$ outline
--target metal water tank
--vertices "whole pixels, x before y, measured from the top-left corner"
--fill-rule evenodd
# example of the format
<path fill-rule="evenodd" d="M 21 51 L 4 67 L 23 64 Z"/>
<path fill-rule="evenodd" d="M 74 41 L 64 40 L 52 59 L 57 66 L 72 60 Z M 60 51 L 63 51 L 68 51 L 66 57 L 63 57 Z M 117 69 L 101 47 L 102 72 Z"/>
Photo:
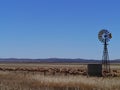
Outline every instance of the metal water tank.
<path fill-rule="evenodd" d="M 87 69 L 88 67 L 88 75 L 90 76 L 94 76 L 101 77 L 102 75 L 102 64 L 88 64 Z"/>

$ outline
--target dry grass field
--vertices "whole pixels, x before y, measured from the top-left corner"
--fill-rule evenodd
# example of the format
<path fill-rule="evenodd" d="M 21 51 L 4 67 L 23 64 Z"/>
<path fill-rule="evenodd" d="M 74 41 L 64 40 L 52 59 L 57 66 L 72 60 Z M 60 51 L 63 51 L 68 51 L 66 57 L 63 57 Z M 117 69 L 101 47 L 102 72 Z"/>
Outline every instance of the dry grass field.
<path fill-rule="evenodd" d="M 106 78 L 102 77 L 91 77 L 87 76 L 87 74 L 86 70 L 87 66 L 86 65 L 72 64 L 56 64 L 39 64 L 33 63 L 35 64 L 29 63 L 20 63 L 22 64 L 16 63 L 1 63 L 0 66 L 0 90 L 120 90 L 120 65 L 111 65 L 112 71 L 111 69 L 112 76 Z"/>

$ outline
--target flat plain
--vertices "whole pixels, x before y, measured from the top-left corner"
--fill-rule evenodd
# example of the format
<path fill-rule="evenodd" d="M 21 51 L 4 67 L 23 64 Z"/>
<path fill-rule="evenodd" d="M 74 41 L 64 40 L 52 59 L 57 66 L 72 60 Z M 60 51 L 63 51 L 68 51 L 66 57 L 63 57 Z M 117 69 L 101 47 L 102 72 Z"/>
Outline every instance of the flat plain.
<path fill-rule="evenodd" d="M 89 77 L 87 74 L 87 66 L 86 64 L 74 63 L 1 63 L 0 66 L 0 90 L 119 90 L 120 88 L 120 64 L 112 64 L 111 67 L 111 76 L 107 77 Z"/>

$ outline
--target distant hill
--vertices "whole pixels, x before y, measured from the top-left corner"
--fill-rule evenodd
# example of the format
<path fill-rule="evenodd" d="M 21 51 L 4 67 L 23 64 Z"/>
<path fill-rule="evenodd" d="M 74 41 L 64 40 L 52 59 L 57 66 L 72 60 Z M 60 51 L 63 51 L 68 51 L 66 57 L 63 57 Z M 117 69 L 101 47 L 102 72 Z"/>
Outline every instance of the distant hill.
<path fill-rule="evenodd" d="M 55 58 L 41 59 L 24 59 L 10 58 L 0 58 L 0 62 L 18 62 L 21 63 L 19 62 L 23 63 L 22 62 L 26 63 L 24 62 L 28 63 L 26 62 L 33 63 L 99 63 L 102 61 L 100 60 L 95 60 L 89 59 L 91 60 L 85 59 L 78 59 L 80 58 L 76 59 L 71 59 L 59 58 Z M 120 63 L 120 59 L 115 59 L 117 60 L 111 60 L 111 63 Z"/>

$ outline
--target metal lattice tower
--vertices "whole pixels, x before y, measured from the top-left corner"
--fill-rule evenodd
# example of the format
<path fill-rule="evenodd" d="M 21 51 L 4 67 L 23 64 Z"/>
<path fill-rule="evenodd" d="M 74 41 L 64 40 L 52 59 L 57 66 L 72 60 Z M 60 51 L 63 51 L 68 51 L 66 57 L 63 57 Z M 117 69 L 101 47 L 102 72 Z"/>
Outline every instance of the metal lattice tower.
<path fill-rule="evenodd" d="M 102 58 L 103 70 L 104 71 L 110 72 L 110 62 L 108 52 L 107 45 L 108 45 L 106 41 L 104 44 L 104 46 L 103 57 Z"/>
<path fill-rule="evenodd" d="M 110 73 L 110 63 L 108 51 L 107 47 L 108 43 L 112 37 L 112 34 L 108 32 L 109 31 L 104 29 L 100 31 L 98 35 L 99 40 L 103 43 L 104 43 L 104 47 L 102 59 L 102 67 L 103 65 L 102 70 L 107 72 Z"/>

